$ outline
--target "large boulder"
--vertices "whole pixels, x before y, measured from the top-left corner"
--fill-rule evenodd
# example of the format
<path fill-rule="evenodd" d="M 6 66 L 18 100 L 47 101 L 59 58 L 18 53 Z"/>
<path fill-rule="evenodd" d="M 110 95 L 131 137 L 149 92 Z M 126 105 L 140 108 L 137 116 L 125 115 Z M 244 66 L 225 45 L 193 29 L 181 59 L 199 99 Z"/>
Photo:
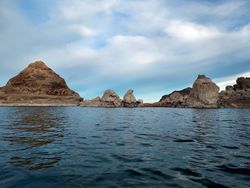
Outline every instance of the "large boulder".
<path fill-rule="evenodd" d="M 212 82 L 210 78 L 209 78 L 204 75 L 198 75 L 198 77 L 195 81 L 188 97 L 187 101 L 187 105 L 188 107 L 201 108 L 217 108 L 218 106 L 217 101 L 218 103 L 219 95 L 219 88 L 216 84 Z"/>
<path fill-rule="evenodd" d="M 122 103 L 122 102 L 120 98 L 113 90 L 111 90 L 109 89 L 105 91 L 101 99 L 102 103 L 102 105 L 100 106 L 107 107 L 121 107 Z"/>
<path fill-rule="evenodd" d="M 250 78 L 246 77 L 247 78 L 242 77 L 238 77 L 240 78 L 237 78 L 236 83 L 233 87 L 235 90 L 239 90 L 250 89 Z"/>
<path fill-rule="evenodd" d="M 123 101 L 122 102 L 124 107 L 136 107 L 141 106 L 143 105 L 143 101 L 141 100 L 139 100 L 137 101 L 133 93 L 133 90 L 131 89 L 129 89 L 126 93 L 123 98 Z"/>
<path fill-rule="evenodd" d="M 11 103 L 34 104 L 79 104 L 82 99 L 77 93 L 69 89 L 64 79 L 62 78 L 51 69 L 42 61 L 37 61 L 32 63 L 26 68 L 22 71 L 16 76 L 10 79 L 7 83 L 2 89 L 4 96 L 0 100 L 1 103 Z"/>
<path fill-rule="evenodd" d="M 224 107 L 243 108 L 250 108 L 250 78 L 247 78 L 241 77 L 236 80 L 236 84 L 233 86 L 227 86 L 225 91 L 221 91 L 219 97 L 219 103 L 220 107 Z"/>

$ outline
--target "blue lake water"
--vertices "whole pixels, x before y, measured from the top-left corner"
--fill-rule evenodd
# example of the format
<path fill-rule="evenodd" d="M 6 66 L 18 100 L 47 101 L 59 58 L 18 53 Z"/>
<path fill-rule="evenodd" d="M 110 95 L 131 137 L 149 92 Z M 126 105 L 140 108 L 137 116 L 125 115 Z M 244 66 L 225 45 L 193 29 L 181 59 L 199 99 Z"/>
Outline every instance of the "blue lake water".
<path fill-rule="evenodd" d="M 64 107 L 0 107 L 0 187 L 47 187 L 169 187 L 250 187 L 250 110 L 244 109 L 213 109 L 209 110 L 193 109 L 147 108 L 138 108 L 132 109 Z"/>

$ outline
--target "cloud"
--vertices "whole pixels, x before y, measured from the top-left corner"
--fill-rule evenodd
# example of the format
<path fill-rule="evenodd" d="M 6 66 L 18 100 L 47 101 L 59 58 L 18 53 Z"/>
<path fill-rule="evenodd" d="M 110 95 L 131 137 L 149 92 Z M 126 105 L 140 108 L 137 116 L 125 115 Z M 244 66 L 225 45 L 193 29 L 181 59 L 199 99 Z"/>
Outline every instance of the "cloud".
<path fill-rule="evenodd" d="M 148 0 L 142 1 L 126 0 L 56 0 L 49 4 L 50 8 L 39 11 L 46 15 L 46 19 L 35 19 L 32 13 L 20 7 L 20 3 L 16 0 L 7 1 L 3 0 L 0 4 L 0 53 L 1 61 L 0 65 L 1 85 L 5 84 L 9 78 L 17 73 L 29 63 L 37 59 L 41 59 L 67 80 L 67 84 L 86 98 L 92 98 L 96 95 L 101 95 L 104 89 L 109 88 L 113 89 L 122 95 L 128 88 L 133 88 L 139 97 L 148 101 L 155 100 L 170 91 L 191 85 L 197 73 L 206 74 L 212 78 L 225 78 L 231 80 L 230 76 L 250 71 L 249 61 L 250 57 L 249 51 L 250 47 L 250 31 L 249 2 L 244 0 L 234 1 L 218 1 L 220 2 L 172 0 L 168 1 L 160 0 Z M 36 9 L 45 6 L 40 6 L 42 2 L 36 0 Z M 43 17 L 42 13 L 38 16 Z"/>
<path fill-rule="evenodd" d="M 174 20 L 167 24 L 166 29 L 165 27 L 165 32 L 172 37 L 176 38 L 177 39 L 192 42 L 197 42 L 195 41 L 214 39 L 220 37 L 222 34 L 215 28 L 205 26 L 197 24 L 191 22 L 187 22 L 178 20 Z"/>

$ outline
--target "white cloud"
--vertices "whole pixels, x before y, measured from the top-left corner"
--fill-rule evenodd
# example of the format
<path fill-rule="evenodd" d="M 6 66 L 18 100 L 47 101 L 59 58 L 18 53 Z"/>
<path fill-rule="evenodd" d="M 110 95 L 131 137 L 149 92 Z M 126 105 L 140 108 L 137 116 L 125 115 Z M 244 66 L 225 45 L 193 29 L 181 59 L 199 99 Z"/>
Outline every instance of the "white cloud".
<path fill-rule="evenodd" d="M 177 38 L 177 39 L 187 41 L 194 42 L 202 40 L 207 40 L 216 38 L 221 36 L 222 34 L 215 28 L 210 27 L 185 21 L 178 20 L 174 20 L 167 23 L 165 30 L 165 32 L 172 37 Z"/>
<path fill-rule="evenodd" d="M 182 77 L 184 82 L 197 72 L 212 71 L 218 71 L 218 65 L 214 62 L 223 62 L 223 68 L 238 66 L 244 60 L 250 59 L 250 25 L 244 24 L 233 30 L 224 25 L 224 20 L 233 24 L 236 18 L 244 20 L 237 16 L 244 6 L 246 1 L 232 1 L 224 3 L 204 3 L 200 1 L 193 3 L 183 1 L 182 5 L 173 6 L 171 1 L 157 0 L 134 1 L 114 0 L 58 0 L 50 10 L 48 20 L 41 24 L 34 24 L 31 16 L 24 16 L 22 11 L 18 11 L 17 7 L 13 6 L 11 2 L 0 1 L 0 36 L 1 76 L 8 72 L 18 71 L 32 61 L 39 59 L 45 60 L 48 65 L 57 70 L 65 70 L 65 77 L 76 76 L 79 80 L 69 80 L 69 85 L 74 82 L 76 89 L 83 90 L 82 86 L 94 87 L 89 89 L 97 90 L 116 84 L 118 88 L 133 84 L 137 87 L 141 87 L 141 92 L 146 91 L 146 84 L 152 78 L 152 93 L 162 93 L 162 87 L 171 90 L 167 84 L 174 82 L 171 76 Z M 236 61 L 222 61 L 230 55 L 234 55 Z M 9 76 L 5 76 L 0 84 L 4 84 Z M 211 19 L 207 22 L 199 20 Z M 141 81 L 136 86 L 137 80 Z M 75 71 L 66 72 L 70 69 Z M 148 93 L 148 98 L 152 97 Z M 236 72 L 232 70 L 227 72 Z M 231 17 L 235 17 L 232 21 Z"/>
<path fill-rule="evenodd" d="M 77 24 L 78 25 L 73 25 L 69 28 L 74 32 L 76 32 L 80 34 L 81 36 L 86 37 L 93 37 L 97 35 L 97 32 L 91 28 L 83 25 Z"/>

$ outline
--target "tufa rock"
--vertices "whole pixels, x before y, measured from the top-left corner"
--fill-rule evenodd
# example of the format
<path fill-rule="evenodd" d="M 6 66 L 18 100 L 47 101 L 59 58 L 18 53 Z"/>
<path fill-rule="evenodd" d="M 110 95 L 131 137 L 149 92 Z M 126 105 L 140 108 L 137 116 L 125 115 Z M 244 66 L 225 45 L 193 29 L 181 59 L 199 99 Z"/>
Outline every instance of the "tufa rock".
<path fill-rule="evenodd" d="M 189 96 L 191 89 L 190 87 L 184 89 L 179 91 L 175 91 L 167 95 L 164 95 L 160 100 L 158 103 L 158 106 L 167 107 L 185 107 L 186 105 L 186 101 L 188 96 Z"/>
<path fill-rule="evenodd" d="M 4 96 L 0 100 L 3 103 L 14 103 L 35 104 L 78 104 L 82 100 L 79 95 L 75 92 L 69 89 L 64 79 L 62 78 L 51 69 L 42 61 L 36 61 L 30 65 L 22 71 L 16 76 L 10 79 L 7 83 L 2 89 Z"/>
<path fill-rule="evenodd" d="M 197 79 L 195 81 L 189 95 L 187 99 L 187 105 L 188 107 L 201 108 L 216 108 L 218 107 L 217 102 L 219 98 L 219 87 L 214 83 L 209 78 L 204 75 L 199 75 Z"/>
<path fill-rule="evenodd" d="M 99 96 L 91 100 L 85 100 L 80 103 L 81 106 L 90 107 L 101 107 L 102 105 L 102 101 L 100 97 Z"/>
<path fill-rule="evenodd" d="M 137 101 L 133 94 L 133 90 L 128 90 L 124 97 L 122 101 L 119 96 L 113 91 L 109 89 L 105 91 L 102 97 L 103 98 L 97 97 L 91 100 L 82 101 L 80 105 L 82 106 L 89 107 L 142 107 L 143 105 L 143 100 L 139 100 Z"/>
<path fill-rule="evenodd" d="M 139 100 L 137 101 L 133 93 L 133 90 L 131 89 L 129 89 L 126 93 L 123 98 L 123 102 L 122 100 L 123 105 L 121 106 L 128 107 L 136 107 L 141 106 L 143 105 L 143 101 L 141 100 Z"/>
<path fill-rule="evenodd" d="M 238 79 L 237 77 L 236 84 L 232 87 L 236 90 L 250 89 L 250 78 L 239 77 Z"/>
<path fill-rule="evenodd" d="M 102 105 L 100 106 L 105 107 L 121 107 L 122 102 L 119 96 L 112 90 L 109 89 L 105 91 L 101 99 L 102 103 Z"/>
<path fill-rule="evenodd" d="M 241 77 L 236 80 L 236 84 L 233 86 L 227 86 L 225 91 L 220 92 L 219 97 L 219 102 L 220 107 L 224 107 L 241 108 L 250 108 L 250 78 L 247 78 Z"/>
<path fill-rule="evenodd" d="M 206 108 L 215 108 L 219 106 L 217 104 L 219 92 L 219 87 L 214 83 L 207 77 L 204 75 L 198 75 L 198 77 L 195 81 L 192 88 L 189 88 L 189 87 L 179 91 L 175 91 L 167 95 L 165 95 L 161 98 L 159 102 L 154 103 L 150 104 L 144 104 L 144 106 L 152 107 L 175 107 Z"/>

